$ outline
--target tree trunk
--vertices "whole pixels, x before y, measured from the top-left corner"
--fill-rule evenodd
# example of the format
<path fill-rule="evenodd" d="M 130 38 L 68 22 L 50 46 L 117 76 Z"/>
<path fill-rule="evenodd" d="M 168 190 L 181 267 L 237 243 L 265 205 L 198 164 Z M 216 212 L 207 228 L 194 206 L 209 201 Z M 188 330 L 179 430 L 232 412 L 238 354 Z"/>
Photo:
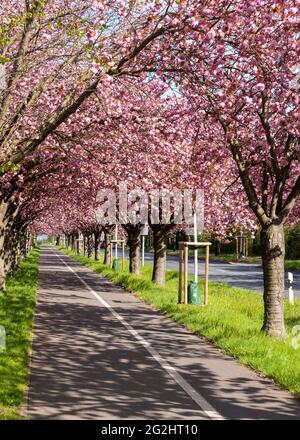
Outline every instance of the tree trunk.
<path fill-rule="evenodd" d="M 264 322 L 262 330 L 264 330 L 268 335 L 283 338 L 286 336 L 284 322 L 284 293 L 285 289 L 284 278 L 284 266 L 285 248 L 284 229 L 282 224 L 280 225 L 271 224 L 262 228 L 261 235 L 262 258 L 264 277 Z"/>
<path fill-rule="evenodd" d="M 87 238 L 85 234 L 82 234 L 83 240 L 83 256 L 86 257 L 87 255 Z"/>
<path fill-rule="evenodd" d="M 17 258 L 17 240 L 19 236 L 19 232 L 16 226 L 17 224 L 16 219 L 19 210 L 17 206 L 9 201 L 1 201 L 0 204 L 0 290 L 5 291 L 5 277 L 12 271 L 16 264 Z"/>
<path fill-rule="evenodd" d="M 9 234 L 6 235 L 4 246 L 5 248 L 6 261 L 5 268 L 6 275 L 12 274 L 14 270 L 18 267 L 20 260 L 20 248 L 21 234 L 22 224 L 17 220 L 11 223 L 10 226 Z"/>
<path fill-rule="evenodd" d="M 112 263 L 111 247 L 110 245 L 111 237 L 110 233 L 106 232 L 105 233 L 105 250 L 104 263 L 106 266 L 110 266 Z"/>
<path fill-rule="evenodd" d="M 76 236 L 73 234 L 71 234 L 71 249 L 75 254 L 76 252 Z"/>
<path fill-rule="evenodd" d="M 80 234 L 76 235 L 77 238 L 76 239 L 76 251 L 77 255 L 80 255 L 81 243 L 79 239 L 80 238 Z"/>
<path fill-rule="evenodd" d="M 129 269 L 130 273 L 132 273 L 138 275 L 140 274 L 140 247 L 141 243 L 140 239 L 140 235 L 132 234 L 129 238 L 127 243 L 129 247 Z"/>
<path fill-rule="evenodd" d="M 181 241 L 180 238 L 181 233 L 178 233 L 177 231 L 176 236 L 176 250 L 179 250 L 179 241 Z"/>
<path fill-rule="evenodd" d="M 153 267 L 152 280 L 159 285 L 162 286 L 165 284 L 166 260 L 166 250 L 165 241 L 166 231 L 165 226 L 159 225 L 153 225 L 151 227 L 153 231 L 154 258 Z"/>
<path fill-rule="evenodd" d="M 21 258 L 25 257 L 26 255 L 26 246 L 27 234 L 26 227 L 22 232 L 20 242 L 20 250 Z"/>
<path fill-rule="evenodd" d="M 221 244 L 220 240 L 215 240 L 215 256 L 220 256 L 221 254 Z"/>
<path fill-rule="evenodd" d="M 88 233 L 88 237 L 87 244 L 88 242 L 87 248 L 88 258 L 91 258 L 93 253 L 93 239 L 92 239 L 93 237 L 91 233 Z"/>
<path fill-rule="evenodd" d="M 140 255 L 141 239 L 140 235 L 144 225 L 140 224 L 135 225 L 127 224 L 128 225 L 123 225 L 128 235 L 127 243 L 129 247 L 129 272 L 137 275 L 140 275 Z"/>
<path fill-rule="evenodd" d="M 100 245 L 100 238 L 101 232 L 97 230 L 98 231 L 94 232 L 95 249 L 95 261 L 99 261 L 100 259 L 99 247 Z"/>
<path fill-rule="evenodd" d="M 7 226 L 6 216 L 8 208 L 8 207 L 7 203 L 1 201 L 0 206 L 0 291 L 5 291 L 5 257 L 4 252 L 5 254 L 4 243 L 5 237 L 7 234 L 7 230 L 6 232 Z"/>

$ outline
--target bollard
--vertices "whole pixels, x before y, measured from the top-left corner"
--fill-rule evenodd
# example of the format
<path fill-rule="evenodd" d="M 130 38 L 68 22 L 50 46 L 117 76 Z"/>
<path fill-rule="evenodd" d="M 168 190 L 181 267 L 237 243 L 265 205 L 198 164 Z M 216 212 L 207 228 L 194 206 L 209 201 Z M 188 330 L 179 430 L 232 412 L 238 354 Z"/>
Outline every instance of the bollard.
<path fill-rule="evenodd" d="M 290 304 L 294 304 L 294 299 L 293 282 L 293 274 L 290 272 L 288 272 L 288 290 L 289 300 Z"/>

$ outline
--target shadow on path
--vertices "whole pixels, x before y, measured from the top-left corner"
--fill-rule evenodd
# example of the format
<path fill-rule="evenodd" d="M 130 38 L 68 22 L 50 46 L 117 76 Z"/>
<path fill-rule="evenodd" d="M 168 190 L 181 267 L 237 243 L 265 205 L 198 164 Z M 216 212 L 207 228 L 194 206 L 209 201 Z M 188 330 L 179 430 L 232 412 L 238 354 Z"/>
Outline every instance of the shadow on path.
<path fill-rule="evenodd" d="M 35 321 L 28 407 L 28 416 L 34 419 L 199 419 L 207 418 L 197 405 L 128 331 L 84 286 L 80 281 L 59 259 L 51 249 L 43 249 L 41 256 L 38 303 Z M 60 253 L 61 258 L 70 266 L 144 338 L 170 364 L 224 417 L 234 419 L 269 419 L 300 418 L 300 403 L 289 394 L 275 387 L 270 381 L 260 378 L 247 368 L 240 365 L 230 357 L 225 356 L 206 342 L 188 332 L 182 327 L 103 278 Z"/>

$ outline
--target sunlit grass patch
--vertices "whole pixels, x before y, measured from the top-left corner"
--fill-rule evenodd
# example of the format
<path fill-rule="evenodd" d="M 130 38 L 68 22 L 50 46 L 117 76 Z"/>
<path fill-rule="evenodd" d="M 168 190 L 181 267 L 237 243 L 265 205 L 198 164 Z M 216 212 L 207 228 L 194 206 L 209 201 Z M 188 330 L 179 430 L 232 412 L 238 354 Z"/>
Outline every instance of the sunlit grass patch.
<path fill-rule="evenodd" d="M 39 250 L 35 249 L 21 264 L 20 268 L 7 281 L 7 292 L 0 292 L 0 326 L 5 327 L 6 337 L 6 349 L 0 349 L 0 419 L 21 419 L 20 407 L 23 403 L 24 397 L 24 393 L 28 385 L 28 362 L 31 335 L 31 331 L 35 305 L 37 280 L 38 276 L 38 268 Z"/>

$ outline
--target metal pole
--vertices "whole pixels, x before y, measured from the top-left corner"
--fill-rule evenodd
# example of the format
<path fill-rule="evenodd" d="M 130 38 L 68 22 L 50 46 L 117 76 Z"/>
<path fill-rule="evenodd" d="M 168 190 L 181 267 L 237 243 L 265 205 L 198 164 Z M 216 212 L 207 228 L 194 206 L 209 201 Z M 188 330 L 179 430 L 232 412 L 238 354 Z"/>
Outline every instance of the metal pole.
<path fill-rule="evenodd" d="M 116 239 L 115 248 L 115 258 L 117 261 L 118 257 L 118 226 L 116 223 L 115 230 L 115 241 Z"/>
<path fill-rule="evenodd" d="M 198 249 L 196 248 L 194 252 L 194 279 L 195 283 L 198 283 Z M 197 222 L 196 211 L 194 214 L 194 242 L 197 243 Z"/>
<path fill-rule="evenodd" d="M 185 243 L 184 248 L 184 304 L 188 304 L 188 247 Z"/>
<path fill-rule="evenodd" d="M 124 272 L 125 268 L 125 244 L 123 240 L 122 247 L 122 269 Z"/>
<path fill-rule="evenodd" d="M 180 245 L 179 248 L 179 271 L 178 290 L 178 304 L 181 304 L 182 300 L 182 278 L 183 266 L 183 262 L 184 254 L 182 245 Z"/>
<path fill-rule="evenodd" d="M 143 234 L 142 239 L 142 266 L 144 266 L 145 256 L 145 237 Z"/>
<path fill-rule="evenodd" d="M 208 246 L 206 246 L 205 253 L 205 281 L 204 298 L 204 304 L 207 305 L 208 305 L 208 282 L 209 264 L 209 257 L 210 247 Z"/>
<path fill-rule="evenodd" d="M 289 272 L 288 273 L 288 290 L 289 300 L 290 304 L 294 304 L 294 299 L 293 282 L 293 273 Z"/>

